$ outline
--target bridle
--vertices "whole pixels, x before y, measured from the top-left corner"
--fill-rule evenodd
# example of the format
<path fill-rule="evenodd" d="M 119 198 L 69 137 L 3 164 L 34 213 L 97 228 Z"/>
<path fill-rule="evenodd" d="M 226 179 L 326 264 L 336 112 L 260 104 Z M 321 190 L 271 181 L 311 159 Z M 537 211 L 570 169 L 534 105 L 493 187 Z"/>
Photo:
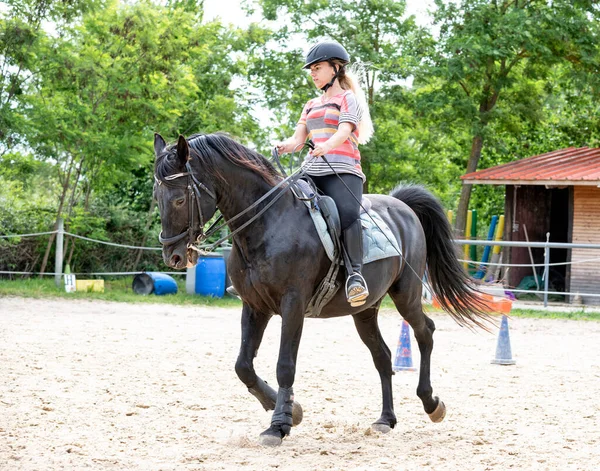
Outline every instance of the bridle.
<path fill-rule="evenodd" d="M 154 178 L 158 185 L 164 184 L 169 186 L 169 182 L 176 180 L 183 177 L 187 177 L 188 203 L 188 229 L 176 236 L 165 238 L 162 235 L 162 230 L 159 236 L 159 242 L 164 246 L 170 246 L 180 241 L 188 235 L 188 244 L 186 248 L 200 251 L 196 245 L 204 238 L 203 228 L 205 224 L 205 219 L 202 211 L 201 198 L 201 189 L 214 200 L 216 208 L 217 197 L 214 192 L 196 178 L 189 162 L 186 162 L 186 172 L 178 173 L 164 177 L 164 180 L 159 179 L 155 173 Z M 199 220 L 199 231 L 198 236 L 194 237 L 194 206 L 196 206 Z"/>
<path fill-rule="evenodd" d="M 309 164 L 306 168 L 302 167 L 280 181 L 259 199 L 242 211 L 220 225 L 217 224 L 224 218 L 221 214 L 205 233 L 203 229 L 205 222 L 201 205 L 201 189 L 214 200 L 216 208 L 217 198 L 214 192 L 196 178 L 188 161 L 185 166 L 187 171 L 167 176 L 162 181 L 154 174 L 154 178 L 158 185 L 164 184 L 168 186 L 170 182 L 182 177 L 187 177 L 187 186 L 189 194 L 188 229 L 176 236 L 166 238 L 162 238 L 162 230 L 159 236 L 159 242 L 164 246 L 173 245 L 188 236 L 188 243 L 187 247 L 202 254 L 203 250 L 196 246 L 223 228 L 255 208 L 279 190 L 278 194 L 273 197 L 263 208 L 247 221 L 228 234 L 204 249 L 209 252 L 244 229 L 255 221 L 283 196 L 290 187 L 306 173 L 306 169 L 313 164 Z M 194 202 L 198 208 L 198 212 L 200 227 L 198 236 L 194 238 Z M 278 155 L 274 149 L 273 157 L 285 176 L 285 171 L 279 162 Z M 311 143 L 302 145 L 302 148 L 315 146 Z"/>

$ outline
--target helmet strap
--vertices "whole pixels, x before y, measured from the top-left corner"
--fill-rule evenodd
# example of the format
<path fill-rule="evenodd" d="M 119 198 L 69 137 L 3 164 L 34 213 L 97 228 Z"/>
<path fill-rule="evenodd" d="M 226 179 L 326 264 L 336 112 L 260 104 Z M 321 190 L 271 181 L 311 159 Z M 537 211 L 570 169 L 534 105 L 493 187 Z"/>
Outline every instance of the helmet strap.
<path fill-rule="evenodd" d="M 327 92 L 327 91 L 334 83 L 338 76 L 339 72 L 342 69 L 337 67 L 334 63 L 330 62 L 330 63 L 334 69 L 334 75 L 330 81 L 330 82 L 325 85 L 321 88 L 322 91 Z"/>

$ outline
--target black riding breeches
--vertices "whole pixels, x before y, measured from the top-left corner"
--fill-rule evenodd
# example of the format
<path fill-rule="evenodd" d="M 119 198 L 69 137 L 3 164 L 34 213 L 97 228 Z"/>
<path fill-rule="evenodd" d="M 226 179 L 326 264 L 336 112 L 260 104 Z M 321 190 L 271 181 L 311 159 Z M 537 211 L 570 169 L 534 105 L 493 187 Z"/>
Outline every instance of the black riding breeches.
<path fill-rule="evenodd" d="M 340 218 L 342 232 L 359 218 L 360 210 L 360 202 L 362 197 L 363 183 L 362 179 L 357 175 L 345 173 L 341 173 L 337 175 L 315 176 L 311 176 L 317 187 L 324 194 L 331 197 L 336 203 Z M 349 192 L 344 184 L 344 182 L 356 198 L 356 200 Z M 340 176 L 343 181 L 340 180 Z"/>

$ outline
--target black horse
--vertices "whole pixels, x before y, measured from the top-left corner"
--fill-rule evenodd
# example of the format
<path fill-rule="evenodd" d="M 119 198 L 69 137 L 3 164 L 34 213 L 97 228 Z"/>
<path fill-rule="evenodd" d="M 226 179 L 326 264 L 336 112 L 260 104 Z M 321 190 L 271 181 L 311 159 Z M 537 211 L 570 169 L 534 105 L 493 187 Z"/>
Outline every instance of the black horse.
<path fill-rule="evenodd" d="M 304 204 L 288 191 L 250 224 L 234 235 L 228 270 L 232 283 L 243 299 L 241 347 L 235 368 L 239 377 L 266 410 L 274 410 L 270 427 L 260 435 L 261 444 L 277 445 L 302 418 L 302 408 L 294 401 L 293 390 L 297 356 L 307 306 L 315 290 L 331 265 Z M 389 294 L 398 310 L 413 329 L 421 355 L 417 394 L 432 421 L 439 422 L 445 417 L 445 404 L 432 394 L 430 379 L 430 361 L 433 345 L 434 322 L 422 311 L 422 279 L 427 265 L 429 278 L 433 291 L 445 309 L 459 324 L 483 326 L 486 316 L 457 258 L 450 225 L 439 202 L 422 187 L 410 185 L 396 188 L 389 196 L 368 194 L 372 207 L 391 228 L 402 250 L 401 255 L 365 264 L 363 274 L 371 291 L 366 304 L 354 308 L 349 305 L 341 289 L 319 314 L 324 318 L 352 315 L 360 337 L 369 349 L 381 379 L 383 400 L 382 415 L 371 427 L 385 433 L 396 425 L 396 417 L 393 410 L 391 353 L 381 335 L 377 320 L 379 307 L 385 295 Z M 282 181 L 282 177 L 264 157 L 221 133 L 208 135 L 180 136 L 177 144 L 168 146 L 160 135 L 155 135 L 155 196 L 160 210 L 164 261 L 170 268 L 181 269 L 196 263 L 198 255 L 192 247 L 194 242 L 203 235 L 203 226 L 218 208 L 233 231 L 259 213 L 275 196 L 270 196 L 239 218 L 235 218 Z M 277 392 L 256 374 L 253 363 L 269 320 L 274 315 L 282 316 L 281 337 L 276 373 L 279 388 Z"/>

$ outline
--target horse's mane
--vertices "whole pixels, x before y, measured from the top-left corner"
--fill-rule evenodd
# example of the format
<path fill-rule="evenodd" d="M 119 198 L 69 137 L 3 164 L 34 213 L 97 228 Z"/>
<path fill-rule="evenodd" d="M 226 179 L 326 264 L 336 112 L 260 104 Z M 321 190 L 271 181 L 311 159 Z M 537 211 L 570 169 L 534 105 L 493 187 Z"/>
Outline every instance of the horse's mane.
<path fill-rule="evenodd" d="M 187 139 L 190 150 L 190 156 L 197 159 L 204 171 L 225 181 L 225 177 L 218 170 L 218 159 L 224 158 L 239 167 L 245 168 L 257 174 L 270 185 L 274 185 L 282 178 L 273 165 L 262 155 L 240 144 L 224 133 L 211 134 L 193 134 Z M 173 144 L 167 147 L 164 152 L 156 161 L 156 174 L 162 181 L 167 176 L 180 171 L 175 156 L 177 145 Z"/>

